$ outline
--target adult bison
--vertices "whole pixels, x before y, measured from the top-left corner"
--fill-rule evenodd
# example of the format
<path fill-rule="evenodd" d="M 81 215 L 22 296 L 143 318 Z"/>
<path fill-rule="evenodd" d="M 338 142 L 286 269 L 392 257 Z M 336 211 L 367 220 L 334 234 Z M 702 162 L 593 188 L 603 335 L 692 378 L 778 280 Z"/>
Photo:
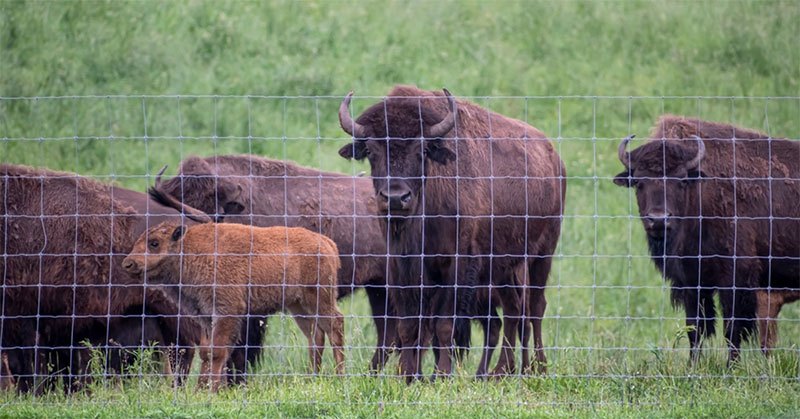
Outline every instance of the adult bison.
<path fill-rule="evenodd" d="M 685 308 L 692 359 L 696 361 L 703 338 L 714 334 L 715 308 L 713 296 L 719 292 L 726 339 L 729 343 L 729 362 L 738 358 L 741 341 L 754 331 L 757 310 L 776 316 L 783 301 L 779 296 L 784 293 L 789 297 L 800 288 L 800 173 L 800 142 L 770 138 L 765 134 L 725 124 L 668 115 L 660 118 L 648 142 L 629 153 L 625 151 L 630 137 L 620 143 L 618 155 L 626 170 L 614 177 L 615 184 L 635 188 L 639 211 L 646 232 L 650 252 L 656 266 L 672 284 L 672 301 Z M 762 297 L 770 307 L 758 307 L 756 291 L 769 293 Z"/>
<path fill-rule="evenodd" d="M 74 174 L 7 164 L 0 166 L 1 209 L 4 221 L 0 225 L 0 236 L 4 241 L 0 270 L 3 274 L 1 351 L 8 359 L 9 368 L 16 377 L 19 390 L 42 389 L 36 379 L 49 375 L 46 364 L 54 363 L 54 374 L 64 375 L 68 389 L 78 389 L 90 355 L 82 343 L 86 341 L 106 349 L 110 339 L 130 342 L 129 338 L 114 339 L 132 333 L 119 328 L 127 324 L 147 325 L 153 318 L 157 321 L 165 345 L 179 344 L 185 348 L 175 353 L 185 360 L 198 336 L 197 325 L 189 319 L 177 322 L 178 309 L 159 292 L 149 289 L 121 269 L 118 265 L 132 247 L 135 240 L 149 225 L 169 218 L 180 219 L 180 213 L 147 200 L 144 194 L 107 185 Z M 149 340 L 148 333 L 141 333 L 143 341 Z M 185 373 L 188 363 L 184 362 L 181 366 Z"/>
<path fill-rule="evenodd" d="M 487 292 L 499 294 L 503 310 L 504 343 L 500 358 L 493 372 L 502 375 L 513 371 L 517 329 L 522 329 L 523 370 L 529 367 L 526 331 L 532 321 L 537 364 L 543 368 L 545 361 L 540 323 L 546 306 L 544 290 L 559 236 L 566 187 L 564 166 L 549 140 L 538 130 L 521 121 L 508 118 L 467 102 L 455 100 L 446 90 L 442 93 L 425 91 L 411 86 L 396 86 L 384 100 L 370 107 L 354 121 L 348 111 L 352 93 L 346 96 L 339 109 L 340 126 L 355 140 L 338 151 L 343 158 L 369 161 L 378 211 L 389 231 L 388 245 L 391 256 L 390 299 L 399 318 L 398 332 L 401 343 L 400 371 L 409 381 L 420 375 L 420 318 L 428 319 L 436 340 L 448 350 L 452 349 L 455 317 L 470 316 L 476 288 L 491 285 Z M 438 356 L 437 373 L 451 372 L 451 356 Z"/>

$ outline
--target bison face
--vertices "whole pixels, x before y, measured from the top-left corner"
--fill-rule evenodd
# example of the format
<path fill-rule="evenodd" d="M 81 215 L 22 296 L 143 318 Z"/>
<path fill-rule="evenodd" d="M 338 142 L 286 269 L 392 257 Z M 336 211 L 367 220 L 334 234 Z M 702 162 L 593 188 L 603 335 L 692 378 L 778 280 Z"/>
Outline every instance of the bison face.
<path fill-rule="evenodd" d="M 619 148 L 619 158 L 628 169 L 614 177 L 614 183 L 619 186 L 635 187 L 640 216 L 647 234 L 651 239 L 662 239 L 679 223 L 685 220 L 693 220 L 699 215 L 697 198 L 699 190 L 698 180 L 705 175 L 698 168 L 705 154 L 705 145 L 699 137 L 695 137 L 697 151 L 689 150 L 687 145 L 672 141 L 652 141 L 627 154 L 624 148 L 633 136 L 623 140 Z"/>
<path fill-rule="evenodd" d="M 129 273 L 136 276 L 146 273 L 146 277 L 150 282 L 157 283 L 168 282 L 169 272 L 165 263 L 169 258 L 180 254 L 181 250 L 180 242 L 186 230 L 186 226 L 168 222 L 164 222 L 142 234 L 137 240 L 131 252 L 122 262 L 122 267 Z"/>
<path fill-rule="evenodd" d="M 368 109 L 355 121 L 349 115 L 349 106 L 352 96 L 352 92 L 346 96 L 340 107 L 339 116 L 343 130 L 354 137 L 354 142 L 341 148 L 339 153 L 343 158 L 369 161 L 379 211 L 384 214 L 407 215 L 420 213 L 420 198 L 427 172 L 426 166 L 430 164 L 446 164 L 455 158 L 455 154 L 445 145 L 442 138 L 455 127 L 457 108 L 455 100 L 448 91 L 444 90 L 449 106 L 449 113 L 443 118 L 437 115 L 424 103 L 435 98 L 390 97 Z"/>

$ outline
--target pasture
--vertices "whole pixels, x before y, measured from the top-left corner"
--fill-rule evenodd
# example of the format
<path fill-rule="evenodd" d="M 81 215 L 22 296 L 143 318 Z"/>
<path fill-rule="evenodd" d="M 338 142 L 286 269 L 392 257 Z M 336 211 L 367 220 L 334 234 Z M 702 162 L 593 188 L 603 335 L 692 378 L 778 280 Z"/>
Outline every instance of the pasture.
<path fill-rule="evenodd" d="M 173 389 L 144 355 L 134 369 L 135 377 L 120 382 L 97 375 L 89 394 L 37 396 L 0 392 L 0 416 L 336 416 L 443 417 L 476 416 L 795 416 L 800 409 L 800 304 L 788 305 L 781 314 L 779 346 L 771 358 L 762 356 L 755 341 L 746 343 L 740 363 L 725 369 L 726 347 L 720 336 L 707 343 L 700 364 L 690 368 L 683 310 L 671 307 L 668 288 L 650 261 L 633 194 L 610 181 L 623 168 L 616 156 L 619 139 L 636 132 L 638 146 L 660 114 L 671 113 L 736 124 L 785 138 L 800 139 L 800 6 L 793 1 L 659 2 L 478 2 L 474 1 L 356 2 L 25 2 L 1 0 L 0 11 L 0 161 L 70 171 L 143 191 L 165 163 L 171 177 L 182 157 L 246 152 L 293 161 L 314 168 L 355 174 L 370 167 L 340 158 L 336 151 L 350 140 L 338 125 L 337 110 L 344 94 L 354 89 L 353 114 L 378 101 L 394 84 L 415 84 L 424 89 L 448 88 L 454 95 L 540 128 L 551 138 L 567 167 L 568 185 L 562 234 L 548 285 L 544 336 L 550 368 L 546 376 L 514 376 L 496 383 L 473 380 L 483 333 L 474 325 L 472 351 L 452 379 L 406 386 L 395 374 L 396 356 L 380 376 L 367 374 L 375 337 L 364 292 L 338 302 L 345 315 L 346 377 L 334 377 L 327 348 L 321 377 L 309 377 L 304 337 L 288 317 L 276 316 L 269 321 L 263 358 L 246 387 L 233 387 L 216 394 L 195 391 L 196 374 L 184 388 Z M 433 371 L 430 354 L 425 371 Z"/>

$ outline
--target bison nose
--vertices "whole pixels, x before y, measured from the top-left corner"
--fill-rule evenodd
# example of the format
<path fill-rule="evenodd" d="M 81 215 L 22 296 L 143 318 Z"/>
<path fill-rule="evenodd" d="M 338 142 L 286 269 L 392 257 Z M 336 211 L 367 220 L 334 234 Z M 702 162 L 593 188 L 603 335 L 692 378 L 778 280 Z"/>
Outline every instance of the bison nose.
<path fill-rule="evenodd" d="M 646 226 L 648 230 L 669 230 L 671 226 L 671 214 L 662 212 L 654 212 L 646 215 L 644 219 Z"/>
<path fill-rule="evenodd" d="M 135 263 L 131 260 L 127 258 L 123 260 L 122 264 L 122 268 L 127 271 L 131 273 L 135 273 L 136 269 Z"/>
<path fill-rule="evenodd" d="M 412 195 L 410 191 L 403 189 L 399 190 L 389 190 L 391 191 L 381 190 L 379 193 L 380 197 L 388 204 L 389 209 L 394 210 L 407 210 L 409 207 L 411 201 Z"/>

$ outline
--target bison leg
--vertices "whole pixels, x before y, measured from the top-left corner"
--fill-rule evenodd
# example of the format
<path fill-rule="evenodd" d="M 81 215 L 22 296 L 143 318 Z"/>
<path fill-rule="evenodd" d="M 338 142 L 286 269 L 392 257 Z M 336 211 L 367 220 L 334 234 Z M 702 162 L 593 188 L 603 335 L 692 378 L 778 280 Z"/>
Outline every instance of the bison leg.
<path fill-rule="evenodd" d="M 421 377 L 420 352 L 420 342 L 419 338 L 422 325 L 418 318 L 403 318 L 398 321 L 397 328 L 398 334 L 400 341 L 400 349 L 399 372 L 401 376 L 405 377 L 406 383 L 409 384 L 413 381 Z"/>
<path fill-rule="evenodd" d="M 206 386 L 210 380 L 212 392 L 216 392 L 223 383 L 223 371 L 230 355 L 230 347 L 236 342 L 241 326 L 241 321 L 238 317 L 221 315 L 213 320 L 210 339 L 205 337 L 201 342 L 200 354 L 202 359 L 201 376 L 198 382 L 198 386 L 202 388 Z"/>
<path fill-rule="evenodd" d="M 453 326 L 454 326 L 452 318 L 438 318 L 435 323 L 435 332 L 439 347 L 434 349 L 439 351 L 439 355 L 437 361 L 436 372 L 436 376 L 446 376 L 451 374 L 452 370 L 453 344 Z"/>
<path fill-rule="evenodd" d="M 714 334 L 714 330 L 715 310 L 713 298 L 713 290 L 708 290 L 684 289 L 680 291 L 682 296 L 682 301 L 686 315 L 687 335 L 690 346 L 690 364 L 695 366 L 699 358 L 703 340 L 708 336 Z"/>
<path fill-rule="evenodd" d="M 304 313 L 299 310 L 293 313 L 293 317 L 298 326 L 307 338 L 309 344 L 308 348 L 312 371 L 315 375 L 319 373 L 324 349 L 325 335 L 314 315 Z"/>
<path fill-rule="evenodd" d="M 0 352 L 0 391 L 6 391 L 10 390 L 15 387 L 16 384 L 8 362 L 8 354 L 5 352 Z"/>
<path fill-rule="evenodd" d="M 531 300 L 530 307 L 532 319 L 535 356 L 535 369 L 538 374 L 545 374 L 547 371 L 547 362 L 544 347 L 542 333 L 542 323 L 547 304 L 545 295 L 544 288 L 536 288 L 531 291 L 530 298 Z"/>
<path fill-rule="evenodd" d="M 400 348 L 399 371 L 400 376 L 404 377 L 407 384 L 421 378 L 421 354 L 423 341 L 427 341 L 427 325 L 423 324 L 421 308 L 426 306 L 428 299 L 422 289 L 417 292 L 407 289 L 391 289 L 391 296 L 398 319 L 396 323 Z"/>
<path fill-rule="evenodd" d="M 388 305 L 387 292 L 382 286 L 374 285 L 368 285 L 365 287 L 371 309 L 377 335 L 377 342 L 375 351 L 370 364 L 370 372 L 378 372 L 382 370 L 386 363 L 393 347 L 396 343 L 397 336 L 396 327 L 396 319 L 388 311 Z"/>
<path fill-rule="evenodd" d="M 782 308 L 783 304 L 787 302 L 785 298 L 786 294 L 780 291 L 769 292 L 765 290 L 759 290 L 757 294 L 758 307 L 757 315 L 761 349 L 765 356 L 769 355 L 772 349 L 776 345 L 778 337 L 778 331 L 777 318 Z"/>
<path fill-rule="evenodd" d="M 498 289 L 503 308 L 503 321 L 504 335 L 500 358 L 492 374 L 495 375 L 505 375 L 514 373 L 515 369 L 514 353 L 516 344 L 516 336 L 521 316 L 521 307 L 519 293 L 517 289 L 509 287 L 503 287 Z"/>
<path fill-rule="evenodd" d="M 322 314 L 318 320 L 319 327 L 327 336 L 332 348 L 335 362 L 335 369 L 337 374 L 343 375 L 345 371 L 344 342 L 344 318 L 341 312 L 335 306 L 329 308 L 326 312 Z"/>
<path fill-rule="evenodd" d="M 729 351 L 728 366 L 732 364 L 738 359 L 742 340 L 746 337 L 748 333 L 753 331 L 755 324 L 754 320 L 757 303 L 755 294 L 752 290 L 744 289 L 722 289 L 720 292 L 720 297 L 723 313 L 725 332 L 725 336 L 728 341 L 729 347 Z"/>
<path fill-rule="evenodd" d="M 528 294 L 529 302 L 527 310 L 531 319 L 533 330 L 535 361 L 534 367 L 538 374 L 545 374 L 547 371 L 547 362 L 544 347 L 542 333 L 542 324 L 547 305 L 545 293 L 545 288 L 552 264 L 552 259 L 549 255 L 556 250 L 554 242 L 552 248 L 546 251 L 548 252 L 546 257 L 533 260 L 529 270 L 529 290 Z"/>
<path fill-rule="evenodd" d="M 7 355 L 9 363 L 9 370 L 16 378 L 17 389 L 19 393 L 28 393 L 36 387 L 34 381 L 34 368 L 33 349 L 8 349 L 4 351 L 4 356 Z"/>
<path fill-rule="evenodd" d="M 263 342 L 264 330 L 261 324 L 262 319 L 255 317 L 250 317 L 247 321 L 243 322 L 243 329 L 240 336 L 242 345 L 238 345 L 232 350 L 230 359 L 228 363 L 228 370 L 227 381 L 231 384 L 239 384 L 245 382 L 248 372 L 248 368 L 252 368 L 258 360 L 260 355 Z"/>
<path fill-rule="evenodd" d="M 499 342 L 502 323 L 497 312 L 496 307 L 490 304 L 489 309 L 490 311 L 485 318 L 481 317 L 481 324 L 484 334 L 484 345 L 481 358 L 476 373 L 477 378 L 486 378 L 489 365 L 494 352 Z"/>

